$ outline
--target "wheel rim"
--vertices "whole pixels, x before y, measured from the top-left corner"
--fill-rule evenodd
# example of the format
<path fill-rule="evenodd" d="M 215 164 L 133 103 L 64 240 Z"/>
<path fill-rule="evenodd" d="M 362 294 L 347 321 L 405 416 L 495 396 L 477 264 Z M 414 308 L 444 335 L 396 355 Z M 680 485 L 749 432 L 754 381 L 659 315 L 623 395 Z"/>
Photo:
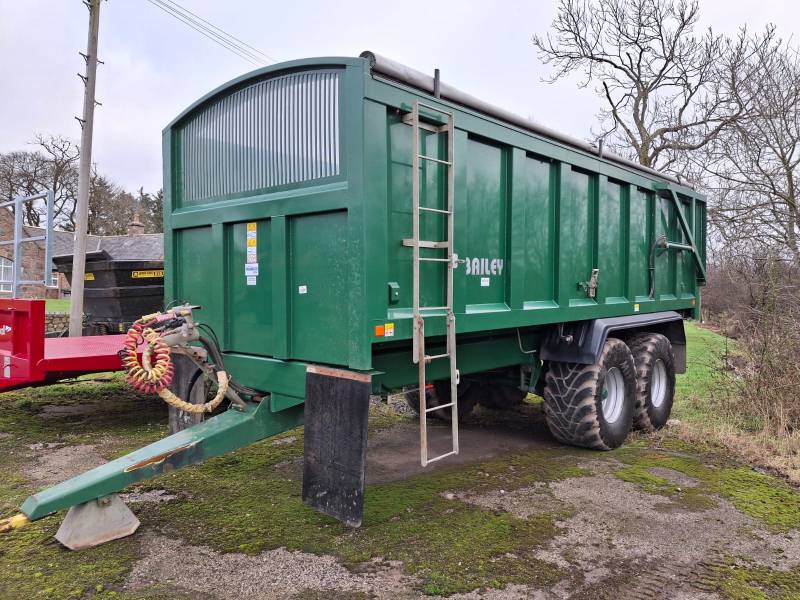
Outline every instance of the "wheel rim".
<path fill-rule="evenodd" d="M 666 368 L 662 360 L 657 359 L 654 364 L 651 376 L 651 402 L 652 406 L 657 408 L 663 405 L 666 399 L 667 391 L 667 377 Z"/>
<path fill-rule="evenodd" d="M 601 405 L 604 419 L 608 423 L 614 423 L 619 419 L 623 411 L 624 403 L 624 379 L 621 370 L 615 366 L 607 370 L 602 391 L 602 401 Z"/>

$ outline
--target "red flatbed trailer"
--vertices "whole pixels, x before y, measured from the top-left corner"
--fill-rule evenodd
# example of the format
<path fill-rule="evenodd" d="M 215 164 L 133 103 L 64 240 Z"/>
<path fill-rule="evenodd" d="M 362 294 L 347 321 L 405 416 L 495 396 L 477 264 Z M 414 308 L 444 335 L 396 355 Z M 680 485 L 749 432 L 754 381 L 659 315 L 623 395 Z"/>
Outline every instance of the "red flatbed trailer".
<path fill-rule="evenodd" d="M 25 387 L 52 383 L 61 379 L 87 374 L 122 370 L 122 364 L 118 353 L 124 345 L 125 335 L 90 336 L 75 338 L 45 338 L 45 300 L 0 299 L 0 392 Z"/>

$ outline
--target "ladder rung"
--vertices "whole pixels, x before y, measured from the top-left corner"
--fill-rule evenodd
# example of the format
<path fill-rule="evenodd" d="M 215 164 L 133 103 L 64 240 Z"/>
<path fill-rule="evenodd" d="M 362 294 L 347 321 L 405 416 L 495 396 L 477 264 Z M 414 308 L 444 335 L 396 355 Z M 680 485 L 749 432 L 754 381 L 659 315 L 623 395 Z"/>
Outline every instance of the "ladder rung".
<path fill-rule="evenodd" d="M 447 258 L 441 258 L 423 257 L 419 257 L 419 261 L 432 262 L 450 262 L 451 259 Z"/>
<path fill-rule="evenodd" d="M 441 164 L 449 166 L 452 166 L 452 162 L 434 157 L 422 154 L 420 154 L 417 156 L 421 159 L 422 159 Z"/>
<path fill-rule="evenodd" d="M 431 458 L 427 460 L 427 464 L 429 464 L 450 456 L 455 455 L 458 453 L 454 450 L 447 453 Z"/>
<path fill-rule="evenodd" d="M 437 410 L 448 408 L 453 406 L 454 404 L 455 403 L 451 402 L 450 403 L 442 405 L 426 408 L 425 412 L 428 413 Z"/>
<path fill-rule="evenodd" d="M 451 118 L 453 117 L 453 113 L 442 109 L 436 106 L 420 101 L 416 101 L 416 104 L 421 107 L 424 107 L 430 109 L 435 112 L 446 115 Z"/>
<path fill-rule="evenodd" d="M 423 306 L 425 307 L 420 307 L 420 311 L 425 310 L 448 310 L 451 308 L 448 306 Z"/>
<path fill-rule="evenodd" d="M 417 208 L 421 211 L 424 211 L 442 214 L 451 214 L 451 211 L 442 209 L 421 206 Z"/>
<path fill-rule="evenodd" d="M 444 248 L 449 248 L 449 242 L 445 241 L 436 241 L 420 240 L 416 244 L 421 248 L 430 248 L 434 249 L 439 248 L 446 249 Z M 403 240 L 403 246 L 410 247 L 414 247 L 415 244 L 413 239 L 408 238 Z"/>
<path fill-rule="evenodd" d="M 429 362 L 433 360 L 449 357 L 449 353 L 445 353 L 436 355 L 426 355 L 425 358 L 426 362 Z"/>
<path fill-rule="evenodd" d="M 419 119 L 418 125 L 420 129 L 423 129 L 434 133 L 438 133 L 442 132 L 442 127 L 447 127 L 447 124 L 441 125 L 435 125 L 427 123 Z M 413 113 L 409 113 L 404 115 L 402 119 L 403 123 L 413 126 Z"/>

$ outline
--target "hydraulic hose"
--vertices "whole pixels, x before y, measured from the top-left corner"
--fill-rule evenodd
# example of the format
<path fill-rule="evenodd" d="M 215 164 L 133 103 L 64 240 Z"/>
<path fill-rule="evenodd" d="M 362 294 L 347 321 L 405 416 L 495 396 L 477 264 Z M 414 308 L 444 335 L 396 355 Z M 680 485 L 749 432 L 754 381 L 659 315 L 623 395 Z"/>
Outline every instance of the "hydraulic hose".
<path fill-rule="evenodd" d="M 211 400 L 203 404 L 192 404 L 181 399 L 167 388 L 164 388 L 157 394 L 167 403 L 179 410 L 191 413 L 200 413 L 211 412 L 216 409 L 224 398 L 227 392 L 229 384 L 227 373 L 219 370 L 216 374 L 218 382 L 218 389 L 215 397 Z"/>
<path fill-rule="evenodd" d="M 218 390 L 214 398 L 202 404 L 192 404 L 181 399 L 166 387 L 172 382 L 174 374 L 174 366 L 172 362 L 170 348 L 157 331 L 151 328 L 143 328 L 138 321 L 128 332 L 123 350 L 123 363 L 127 372 L 126 380 L 134 388 L 145 393 L 155 393 L 166 402 L 179 410 L 191 413 L 200 413 L 211 412 L 219 406 L 228 391 L 229 381 L 227 374 L 224 370 L 217 371 Z M 142 340 L 145 344 L 140 363 L 137 350 Z"/>
<path fill-rule="evenodd" d="M 224 371 L 225 369 L 223 357 L 217 345 L 206 337 L 200 336 L 199 341 L 208 352 L 212 359 L 214 364 L 221 370 Z M 230 387 L 238 393 L 253 397 L 263 395 L 263 393 L 253 388 L 248 387 L 229 380 Z"/>

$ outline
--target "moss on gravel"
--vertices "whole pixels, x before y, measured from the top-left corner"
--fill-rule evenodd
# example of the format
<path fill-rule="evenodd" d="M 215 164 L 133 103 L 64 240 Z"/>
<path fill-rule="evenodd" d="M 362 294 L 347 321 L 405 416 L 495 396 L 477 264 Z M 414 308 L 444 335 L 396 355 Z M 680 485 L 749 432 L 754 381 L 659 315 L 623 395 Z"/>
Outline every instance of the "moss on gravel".
<path fill-rule="evenodd" d="M 781 480 L 759 472 L 749 467 L 734 464 L 718 457 L 706 456 L 704 461 L 681 453 L 669 453 L 661 451 L 645 451 L 635 448 L 624 448 L 613 453 L 626 466 L 614 473 L 618 478 L 638 484 L 651 493 L 662 494 L 689 507 L 702 508 L 714 503 L 714 496 L 719 496 L 726 499 L 742 512 L 763 523 L 773 531 L 782 532 L 800 528 L 800 493 Z M 695 487 L 681 488 L 654 474 L 649 470 L 657 467 L 670 469 L 695 479 L 699 484 Z"/>
<path fill-rule="evenodd" d="M 575 465 L 587 459 L 615 458 L 623 464 L 614 475 L 688 508 L 704 509 L 724 497 L 741 510 L 779 532 L 800 527 L 800 495 L 780 481 L 712 455 L 688 456 L 699 449 L 669 438 L 639 437 L 622 449 L 604 455 L 561 447 L 551 450 L 528 450 L 465 466 L 461 465 L 416 475 L 400 481 L 371 485 L 366 488 L 364 524 L 353 530 L 303 505 L 301 495 L 302 428 L 212 460 L 136 486 L 145 489 L 165 489 L 179 500 L 135 507 L 143 523 L 192 543 L 210 546 L 220 551 L 255 553 L 280 546 L 320 554 L 332 554 L 351 567 L 374 557 L 403 561 L 406 569 L 420 578 L 425 593 L 444 594 L 515 583 L 546 587 L 565 575 L 557 567 L 534 558 L 531 553 L 560 533 L 554 522 L 569 515 L 557 511 L 521 519 L 502 511 L 490 511 L 445 497 L 446 492 L 482 493 L 500 489 L 510 491 L 535 484 L 590 474 Z M 83 382 L 0 395 L 0 431 L 12 435 L 0 438 L 0 452 L 7 458 L 0 467 L 0 516 L 6 516 L 32 489 L 18 469 L 29 456 L 25 445 L 41 442 L 99 443 L 108 458 L 164 436 L 167 411 L 160 401 L 142 399 L 115 377 L 106 383 Z M 133 593 L 121 586 L 139 553 L 136 536 L 81 553 L 69 553 L 51 540 L 60 519 L 51 517 L 0 540 L 0 598 L 173 598 L 181 595 L 157 586 Z M 759 590 L 782 590 L 783 575 L 768 570 L 725 564 L 714 572 L 719 588 L 732 598 L 757 598 Z M 371 408 L 370 434 L 411 420 L 379 404 Z M 42 417 L 44 406 L 79 404 L 93 405 L 91 414 Z M 650 469 L 664 467 L 696 479 L 698 485 L 681 487 Z M 540 407 L 527 407 L 512 419 L 520 426 L 521 415 L 540 422 Z"/>
<path fill-rule="evenodd" d="M 54 599 L 91 598 L 120 600 L 133 597 L 121 591 L 124 581 L 137 554 L 137 542 L 135 538 L 130 538 L 100 547 L 79 552 L 69 552 L 52 539 L 59 524 L 56 519 L 46 519 L 32 524 L 0 539 L 0 598 L 7 600 L 29 600 L 33 598 Z"/>
<path fill-rule="evenodd" d="M 654 467 L 673 468 L 662 464 L 657 464 L 646 456 L 614 472 L 615 476 L 621 480 L 639 485 L 645 492 L 665 496 L 674 503 L 687 510 L 703 510 L 717 505 L 717 501 L 710 493 L 709 489 L 701 483 L 698 487 L 688 486 L 681 486 L 671 482 L 665 477 L 655 474 L 651 471 Z"/>
<path fill-rule="evenodd" d="M 5 464 L 18 464 L 25 457 L 26 446 L 38 443 L 59 443 L 67 445 L 86 444 L 101 444 L 107 458 L 112 458 L 126 449 L 133 449 L 161 438 L 167 433 L 167 409 L 160 399 L 140 395 L 127 386 L 119 374 L 102 374 L 83 378 L 71 383 L 25 389 L 0 394 L 0 432 L 9 435 L 0 437 L 0 454 L 6 458 Z M 79 406 L 86 411 L 75 413 L 53 411 L 62 407 L 66 408 Z"/>
<path fill-rule="evenodd" d="M 20 468 L 29 460 L 33 451 L 28 447 L 36 444 L 57 444 L 61 445 L 98 444 L 108 459 L 126 447 L 134 448 L 162 437 L 166 431 L 166 411 L 162 402 L 141 396 L 130 390 L 118 375 L 103 374 L 86 377 L 69 383 L 9 392 L 0 395 L 0 446 L 0 518 L 16 513 L 20 504 L 36 487 L 20 473 Z M 117 600 L 159 597 L 124 592 L 122 585 L 137 555 L 138 541 L 131 538 L 86 551 L 69 552 L 52 539 L 61 519 L 56 517 L 42 520 L 0 538 L 0 598 L 11 600 L 37 598 L 113 598 Z M 57 409 L 79 406 L 86 409 L 76 412 Z"/>
<path fill-rule="evenodd" d="M 441 496 L 447 491 L 504 489 L 511 490 L 544 481 L 584 475 L 586 472 L 563 461 L 563 451 L 535 451 L 496 458 L 482 463 L 413 476 L 401 481 L 366 487 L 364 523 L 360 529 L 351 529 L 306 507 L 301 500 L 301 485 L 294 462 L 302 456 L 302 433 L 298 429 L 283 436 L 284 442 L 271 439 L 201 465 L 159 478 L 147 485 L 166 490 L 188 500 L 143 508 L 143 519 L 196 544 L 207 544 L 220 551 L 256 552 L 281 546 L 310 553 L 335 555 L 346 564 L 355 565 L 377 556 L 402 561 L 408 571 L 419 576 L 427 593 L 444 594 L 484 587 L 501 587 L 510 582 L 550 584 L 562 575 L 553 566 L 530 557 L 530 551 L 556 535 L 555 520 L 565 514 L 548 514 L 521 520 L 503 512 L 492 513 Z"/>
<path fill-rule="evenodd" d="M 31 488 L 26 478 L 11 470 L 5 464 L 0 469 L 0 516 L 11 514 L 17 511 L 20 504 L 30 493 Z"/>
<path fill-rule="evenodd" d="M 449 593 L 521 582 L 545 585 L 562 576 L 552 565 L 531 558 L 531 550 L 556 535 L 555 520 L 565 515 L 549 514 L 523 519 L 443 498 L 443 492 L 511 490 L 534 483 L 584 475 L 584 471 L 572 465 L 580 451 L 532 451 L 418 475 L 402 481 L 369 486 L 366 491 L 364 525 L 355 531 L 303 505 L 301 498 L 300 464 L 303 450 L 303 432 L 301 428 L 201 464 L 137 485 L 143 489 L 166 489 L 180 500 L 135 507 L 142 521 L 197 544 L 209 545 L 221 551 L 256 553 L 264 549 L 280 547 L 334 555 L 352 566 L 376 556 L 403 561 L 407 569 L 420 577 L 426 593 Z M 0 510 L 5 517 L 34 489 L 17 471 L 31 456 L 26 446 L 34 443 L 99 444 L 109 458 L 164 436 L 166 413 L 161 402 L 145 399 L 127 389 L 117 376 L 105 382 L 87 381 L 0 395 L 0 431 L 12 434 L 0 440 L 0 449 L 14 452 L 15 459 L 0 467 Z M 155 587 L 132 595 L 120 588 L 139 552 L 135 537 L 79 553 L 70 553 L 51 540 L 60 517 L 43 520 L 2 540 L 0 582 L 1 598 L 26 598 L 44 590 L 42 597 L 157 598 L 164 594 Z M 411 420 L 380 404 L 371 407 L 370 434 Z M 51 406 L 87 406 L 85 414 L 52 413 Z"/>
<path fill-rule="evenodd" d="M 750 561 L 728 557 L 722 563 L 711 566 L 706 574 L 706 579 L 720 593 L 731 600 L 797 600 L 800 596 L 800 567 L 787 570 L 776 570 L 754 564 Z"/>

